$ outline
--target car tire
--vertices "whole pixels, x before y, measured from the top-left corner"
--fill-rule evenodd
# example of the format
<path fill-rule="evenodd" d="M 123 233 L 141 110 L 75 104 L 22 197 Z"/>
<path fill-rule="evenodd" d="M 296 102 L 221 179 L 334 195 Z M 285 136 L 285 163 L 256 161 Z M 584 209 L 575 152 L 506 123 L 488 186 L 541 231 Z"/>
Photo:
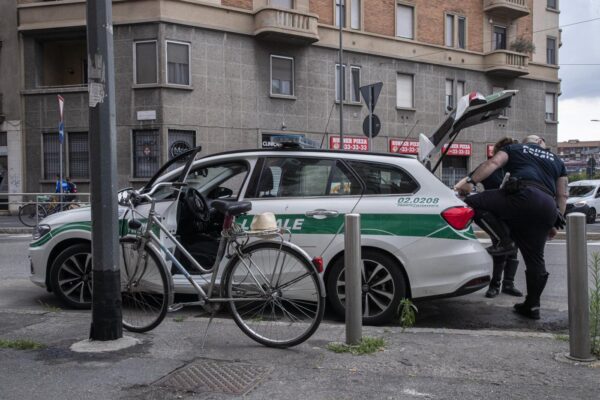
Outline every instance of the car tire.
<path fill-rule="evenodd" d="M 68 247 L 59 254 L 52 264 L 50 275 L 50 284 L 53 292 L 63 304 L 70 308 L 77 309 L 90 309 L 92 301 L 92 269 L 91 244 L 80 243 Z"/>
<path fill-rule="evenodd" d="M 595 223 L 597 214 L 595 208 L 590 208 L 587 213 L 586 217 L 586 221 L 588 224 L 592 224 Z"/>
<path fill-rule="evenodd" d="M 373 250 L 363 250 L 362 255 L 364 268 L 362 276 L 362 290 L 361 294 L 363 315 L 363 325 L 380 325 L 391 321 L 396 314 L 401 301 L 406 295 L 406 283 L 397 261 L 387 255 L 379 253 Z M 344 295 L 345 291 L 344 276 L 344 257 L 342 256 L 331 265 L 327 281 L 327 297 L 334 312 L 341 317 L 345 316 Z M 367 286 L 366 279 L 372 286 Z"/>

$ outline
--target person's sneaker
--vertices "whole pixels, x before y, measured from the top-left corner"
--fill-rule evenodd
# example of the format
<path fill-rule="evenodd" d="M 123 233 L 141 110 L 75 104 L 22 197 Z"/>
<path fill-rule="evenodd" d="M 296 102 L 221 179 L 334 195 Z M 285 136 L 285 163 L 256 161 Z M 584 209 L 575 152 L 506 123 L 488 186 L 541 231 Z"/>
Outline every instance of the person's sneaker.
<path fill-rule="evenodd" d="M 540 307 L 538 306 L 531 307 L 525 302 L 523 303 L 519 303 L 514 305 L 514 311 L 520 315 L 531 319 L 538 320 L 540 319 Z"/>
<path fill-rule="evenodd" d="M 511 243 L 503 245 L 501 244 L 493 245 L 486 248 L 486 251 L 492 256 L 501 256 L 515 254 L 518 250 L 515 244 L 511 242 Z"/>
<path fill-rule="evenodd" d="M 523 293 L 515 287 L 513 283 L 503 283 L 502 288 L 502 293 L 517 297 L 522 297 Z"/>
<path fill-rule="evenodd" d="M 485 294 L 485 297 L 489 298 L 493 298 L 499 295 L 500 291 L 499 288 L 500 290 L 499 286 L 496 286 L 490 285 L 488 289 Z"/>

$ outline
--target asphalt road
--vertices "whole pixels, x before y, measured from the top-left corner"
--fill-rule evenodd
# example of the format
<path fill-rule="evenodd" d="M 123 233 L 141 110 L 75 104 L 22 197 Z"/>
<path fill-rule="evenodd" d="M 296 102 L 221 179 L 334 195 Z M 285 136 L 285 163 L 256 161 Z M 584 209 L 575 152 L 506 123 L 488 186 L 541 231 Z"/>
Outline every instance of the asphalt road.
<path fill-rule="evenodd" d="M 551 273 L 548 285 L 542 297 L 542 320 L 538 322 L 523 319 L 512 312 L 512 305 L 520 299 L 502 294 L 493 300 L 484 297 L 485 290 L 465 296 L 455 298 L 421 301 L 416 302 L 418 310 L 416 327 L 427 327 L 465 329 L 493 329 L 526 330 L 561 332 L 568 329 L 567 308 L 568 304 L 567 289 L 566 246 L 564 241 L 548 242 L 546 249 L 547 270 Z M 29 264 L 27 256 L 27 246 L 30 239 L 29 235 L 0 235 L 0 309 L 33 309 L 63 307 L 54 296 L 29 281 Z M 525 291 L 524 269 L 522 260 L 517 273 L 516 285 Z M 588 253 L 600 252 L 600 242 L 588 242 Z M 327 318 L 335 320 L 330 314 Z"/>

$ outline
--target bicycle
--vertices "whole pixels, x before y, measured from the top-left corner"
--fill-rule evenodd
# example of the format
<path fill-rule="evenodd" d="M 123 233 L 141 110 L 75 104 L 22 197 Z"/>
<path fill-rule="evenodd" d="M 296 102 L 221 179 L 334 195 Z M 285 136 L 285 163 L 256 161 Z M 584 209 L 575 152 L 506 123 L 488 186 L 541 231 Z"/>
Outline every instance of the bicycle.
<path fill-rule="evenodd" d="M 76 201 L 72 200 L 66 202 L 57 200 L 59 196 L 38 196 L 36 202 L 27 203 L 19 208 L 18 217 L 22 224 L 28 227 L 35 227 L 42 219 L 51 214 L 62 211 L 81 207 Z"/>
<path fill-rule="evenodd" d="M 325 304 L 325 291 L 320 272 L 303 250 L 283 238 L 289 231 L 279 228 L 262 231 L 244 231 L 234 218 L 251 210 L 251 202 L 231 202 L 223 200 L 213 200 L 210 205 L 224 217 L 216 260 L 211 269 L 202 267 L 161 222 L 155 211 L 155 201 L 152 195 L 159 187 L 170 186 L 182 195 L 185 184 L 159 183 L 148 193 L 142 194 L 129 189 L 127 201 L 131 214 L 127 227 L 136 234 L 120 238 L 120 256 L 123 327 L 132 332 L 146 332 L 158 326 L 166 316 L 167 311 L 176 311 L 185 306 L 200 305 L 211 315 L 206 332 L 221 304 L 227 303 L 235 323 L 250 338 L 266 346 L 281 348 L 294 346 L 307 340 L 317 329 L 323 317 Z M 198 295 L 199 300 L 173 304 L 173 276 L 167 272 L 166 258 L 176 270 L 185 276 Z M 196 189 L 188 188 L 187 200 L 200 220 L 207 222 L 211 214 L 206 200 Z M 158 231 L 166 236 L 194 268 L 209 276 L 201 275 L 205 289 L 194 279 L 170 249 L 163 244 L 157 235 Z M 135 217 L 135 206 L 144 200 L 150 202 L 150 210 L 144 227 Z M 221 275 L 220 268 L 223 257 L 230 258 Z M 249 243 L 252 238 L 263 239 Z"/>

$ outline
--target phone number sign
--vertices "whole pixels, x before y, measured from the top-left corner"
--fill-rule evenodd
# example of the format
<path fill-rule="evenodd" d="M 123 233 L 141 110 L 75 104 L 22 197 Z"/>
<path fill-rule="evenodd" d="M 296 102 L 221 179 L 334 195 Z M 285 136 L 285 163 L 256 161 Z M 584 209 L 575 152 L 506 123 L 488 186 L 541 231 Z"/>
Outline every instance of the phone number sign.
<path fill-rule="evenodd" d="M 364 137 L 352 136 L 344 136 L 343 150 L 360 151 L 369 151 L 368 139 Z M 340 136 L 330 136 L 329 148 L 333 150 L 340 150 Z"/>
<path fill-rule="evenodd" d="M 406 154 L 411 154 L 415 155 L 418 154 L 419 146 L 419 141 L 408 140 L 390 139 L 389 146 L 389 151 L 393 153 Z"/>
<path fill-rule="evenodd" d="M 472 152 L 472 148 L 471 144 L 465 143 L 454 143 L 450 148 L 447 153 L 448 156 L 471 156 Z M 446 151 L 447 145 L 445 145 L 443 149 L 444 153 Z"/>

